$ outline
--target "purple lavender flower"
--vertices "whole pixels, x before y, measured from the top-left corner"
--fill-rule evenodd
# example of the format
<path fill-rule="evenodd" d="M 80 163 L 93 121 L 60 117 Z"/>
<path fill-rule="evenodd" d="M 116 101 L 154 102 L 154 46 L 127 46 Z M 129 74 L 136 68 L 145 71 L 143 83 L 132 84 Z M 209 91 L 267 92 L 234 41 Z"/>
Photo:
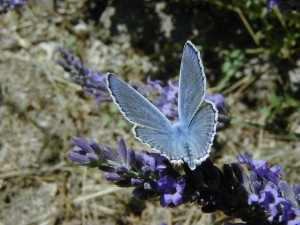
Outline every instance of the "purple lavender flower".
<path fill-rule="evenodd" d="M 85 139 L 76 137 L 72 140 L 75 146 L 72 152 L 67 153 L 67 157 L 76 164 L 81 165 L 96 166 L 101 170 L 107 172 L 106 179 L 111 181 L 118 186 L 127 187 L 131 186 L 135 187 L 133 192 L 133 196 L 141 200 L 145 200 L 152 197 L 161 196 L 161 204 L 164 206 L 177 206 L 183 202 L 183 198 L 180 198 L 185 186 L 184 180 L 178 178 L 179 174 L 171 165 L 165 157 L 157 153 L 142 152 L 139 154 L 135 154 L 133 150 L 127 148 L 123 139 L 118 139 L 118 153 L 108 147 L 101 148 L 93 142 L 90 142 Z M 171 185 L 169 182 L 170 180 L 174 181 Z"/>
<path fill-rule="evenodd" d="M 244 185 L 246 189 L 249 194 L 249 198 L 248 203 L 252 206 L 261 207 L 267 217 L 268 221 L 272 224 L 300 224 L 300 203 L 299 199 L 300 193 L 299 189 L 295 189 L 286 182 L 281 179 L 283 175 L 280 166 L 275 166 L 270 168 L 267 162 L 263 160 L 253 160 L 250 156 L 238 154 L 238 158 L 239 162 L 243 164 L 247 164 L 251 169 L 250 174 L 250 179 L 244 174 Z"/>
<path fill-rule="evenodd" d="M 166 163 L 166 161 L 168 161 L 165 157 L 157 153 L 151 153 L 144 151 L 139 154 L 138 159 L 139 160 L 136 165 L 137 170 L 138 169 L 140 169 L 144 172 L 142 173 L 147 176 L 147 174 L 155 172 L 161 172 L 165 170 L 167 166 Z"/>
<path fill-rule="evenodd" d="M 252 173 L 253 172 L 258 176 L 262 178 L 264 178 L 277 184 L 281 179 L 279 178 L 284 174 L 279 166 L 275 166 L 271 168 L 269 168 L 269 166 L 267 162 L 263 160 L 253 160 L 251 156 L 239 154 L 237 158 L 238 158 L 239 162 L 243 164 L 247 164 L 251 169 Z"/>
<path fill-rule="evenodd" d="M 125 142 L 121 139 L 118 140 L 118 153 L 108 147 L 101 148 L 95 143 L 82 138 L 74 138 L 73 142 L 75 146 L 72 152 L 68 153 L 68 158 L 77 164 L 81 165 L 96 166 L 101 170 L 107 173 L 105 177 L 108 180 L 119 186 L 126 187 L 134 187 L 132 194 L 136 199 L 145 200 L 155 197 L 159 197 L 161 206 L 166 207 L 167 206 L 172 207 L 191 202 L 195 202 L 202 206 L 202 212 L 210 212 L 221 211 L 229 216 L 242 219 L 247 225 L 259 225 L 284 224 L 293 225 L 300 224 L 300 185 L 291 185 L 281 179 L 283 175 L 279 166 L 270 167 L 266 161 L 262 160 L 253 160 L 250 156 L 239 154 L 238 159 L 240 163 L 248 165 L 249 169 L 248 173 L 241 169 L 240 164 L 233 163 L 229 165 L 225 164 L 222 171 L 218 168 L 208 159 L 198 166 L 195 170 L 191 170 L 186 164 L 183 164 L 183 173 L 179 173 L 164 156 L 154 153 L 142 152 L 138 155 L 131 149 L 126 147 Z M 239 225 L 244 223 L 231 223 L 227 222 L 228 225 L 232 224 Z"/>
<path fill-rule="evenodd" d="M 63 59 L 56 59 L 59 65 L 63 67 L 65 71 L 69 72 L 73 81 L 74 82 L 82 86 L 85 91 L 88 95 L 92 95 L 95 96 L 97 104 L 107 101 L 111 101 L 107 88 L 106 83 L 106 74 L 101 75 L 96 71 L 92 71 L 85 66 L 79 58 L 74 56 L 70 51 L 62 48 L 58 48 L 58 51 Z"/>
<path fill-rule="evenodd" d="M 186 183 L 183 177 L 178 177 L 176 180 L 174 177 L 167 175 L 163 175 L 157 182 L 157 186 L 158 184 L 157 190 L 162 193 L 163 193 L 160 199 L 161 206 L 165 207 L 166 206 L 177 206 L 183 203 L 183 196 Z"/>
<path fill-rule="evenodd" d="M 1 0 L 0 3 L 0 14 L 3 13 L 5 13 L 12 10 L 16 8 L 22 7 L 23 5 L 27 3 L 27 0 Z"/>
<path fill-rule="evenodd" d="M 224 114 L 226 115 L 228 112 L 228 106 L 225 99 L 223 95 L 220 94 L 212 95 L 206 93 L 205 98 L 205 99 L 214 103 L 219 112 L 219 113 Z"/>
<path fill-rule="evenodd" d="M 300 12 L 300 4 L 299 0 L 267 0 L 267 8 L 269 13 L 271 11 L 273 7 L 277 7 L 283 12 L 287 11 L 288 10 L 295 10 Z"/>

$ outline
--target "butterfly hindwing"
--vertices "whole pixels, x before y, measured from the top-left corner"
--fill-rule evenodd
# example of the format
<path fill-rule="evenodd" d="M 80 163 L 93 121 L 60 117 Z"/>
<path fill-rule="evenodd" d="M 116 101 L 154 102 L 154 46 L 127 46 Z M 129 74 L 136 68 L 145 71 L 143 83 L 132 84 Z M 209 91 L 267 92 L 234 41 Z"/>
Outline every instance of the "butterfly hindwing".
<path fill-rule="evenodd" d="M 192 148 L 194 149 L 193 154 L 195 158 L 200 159 L 204 158 L 209 154 L 213 141 L 216 131 L 217 124 L 218 112 L 213 103 L 208 101 L 204 100 L 199 108 L 195 114 L 189 126 L 190 138 L 189 140 L 192 146 L 193 144 L 198 149 Z"/>
<path fill-rule="evenodd" d="M 165 132 L 163 132 L 149 128 L 136 126 L 134 129 L 135 135 L 136 137 L 144 143 L 149 145 L 152 148 L 158 151 L 162 154 L 164 154 L 168 159 L 177 161 L 183 159 L 185 154 L 184 151 L 181 151 L 181 147 L 180 142 L 172 137 L 172 133 L 171 131 Z"/>

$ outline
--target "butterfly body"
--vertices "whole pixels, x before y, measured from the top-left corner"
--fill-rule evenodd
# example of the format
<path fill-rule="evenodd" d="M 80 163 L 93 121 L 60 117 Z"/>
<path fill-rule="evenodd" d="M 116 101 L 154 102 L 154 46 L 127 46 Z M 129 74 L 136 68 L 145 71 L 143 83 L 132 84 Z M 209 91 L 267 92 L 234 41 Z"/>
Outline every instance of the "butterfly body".
<path fill-rule="evenodd" d="M 190 135 L 190 132 L 187 125 L 186 124 L 179 121 L 171 125 L 171 129 L 172 128 L 170 133 L 171 133 L 172 138 L 175 142 L 176 141 L 183 143 L 186 139 L 187 140 Z"/>
<path fill-rule="evenodd" d="M 134 125 L 133 130 L 135 137 L 152 148 L 169 158 L 172 162 L 187 163 L 191 169 L 195 169 L 197 165 L 203 161 L 209 156 L 210 150 L 216 131 L 217 119 L 218 113 L 213 103 L 204 100 L 204 96 L 206 87 L 206 80 L 199 52 L 189 40 L 184 47 L 180 71 L 178 102 L 178 110 L 179 120 L 173 123 L 168 120 L 165 115 L 144 97 L 125 82 L 113 74 L 108 74 L 107 79 L 108 89 L 115 103 L 119 106 L 120 110 L 125 118 Z"/>
<path fill-rule="evenodd" d="M 182 149 L 185 151 L 181 151 L 184 153 L 180 156 L 182 158 L 184 162 L 191 162 L 189 163 L 188 163 L 191 168 L 194 168 L 195 167 L 193 158 L 196 158 L 196 155 L 193 155 L 193 149 L 195 148 L 190 140 L 192 139 L 192 135 L 186 124 L 179 121 L 173 125 L 172 126 L 172 140 L 175 144 L 174 148 L 177 149 Z M 175 159 L 173 160 L 177 160 L 179 159 Z"/>

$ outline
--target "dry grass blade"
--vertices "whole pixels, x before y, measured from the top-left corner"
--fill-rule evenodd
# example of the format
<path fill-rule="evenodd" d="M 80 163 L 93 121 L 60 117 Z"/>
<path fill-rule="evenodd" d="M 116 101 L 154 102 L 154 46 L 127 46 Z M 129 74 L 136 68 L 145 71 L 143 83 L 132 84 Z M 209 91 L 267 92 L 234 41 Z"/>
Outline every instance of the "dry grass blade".
<path fill-rule="evenodd" d="M 94 193 L 88 194 L 81 196 L 76 197 L 73 201 L 73 203 L 78 203 L 92 199 L 109 194 L 117 192 L 121 190 L 122 190 L 122 188 L 114 186 L 109 186 L 105 188 L 105 189 Z"/>

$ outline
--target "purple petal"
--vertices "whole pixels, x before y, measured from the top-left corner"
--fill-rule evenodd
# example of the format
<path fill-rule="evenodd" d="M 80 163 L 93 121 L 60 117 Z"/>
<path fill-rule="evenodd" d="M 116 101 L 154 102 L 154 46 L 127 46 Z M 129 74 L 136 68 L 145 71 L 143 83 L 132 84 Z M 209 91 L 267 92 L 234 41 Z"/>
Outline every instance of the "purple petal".
<path fill-rule="evenodd" d="M 86 156 L 89 160 L 90 162 L 94 162 L 99 161 L 99 158 L 96 154 L 92 153 L 87 153 Z"/>
<path fill-rule="evenodd" d="M 160 203 L 162 207 L 170 206 L 173 202 L 172 195 L 170 194 L 163 194 L 160 198 Z"/>
<path fill-rule="evenodd" d="M 251 205 L 254 203 L 257 203 L 259 199 L 260 198 L 256 195 L 254 194 L 250 194 L 252 195 L 249 195 L 248 200 L 248 204 Z"/>
<path fill-rule="evenodd" d="M 134 162 L 134 168 L 139 171 L 142 169 L 143 165 L 143 156 L 142 158 L 141 154 L 137 154 Z"/>
<path fill-rule="evenodd" d="M 98 144 L 92 141 L 90 142 L 90 146 L 96 154 L 100 156 L 102 153 L 101 149 L 98 145 Z"/>
<path fill-rule="evenodd" d="M 127 173 L 128 172 L 128 168 L 124 166 L 120 166 L 116 168 L 116 173 L 119 175 L 123 175 Z"/>
<path fill-rule="evenodd" d="M 289 221 L 287 224 L 288 225 L 300 225 L 300 216 L 298 216 L 298 217 L 294 219 Z"/>
<path fill-rule="evenodd" d="M 144 189 L 147 190 L 152 190 L 152 185 L 151 187 L 150 183 L 146 182 L 144 184 Z"/>
<path fill-rule="evenodd" d="M 134 149 L 128 149 L 127 164 L 127 166 L 133 166 L 134 161 L 135 163 L 136 156 L 134 151 L 132 150 Z"/>
<path fill-rule="evenodd" d="M 127 150 L 124 140 L 121 138 L 119 138 L 118 141 L 118 149 L 119 155 L 122 161 L 123 162 L 127 163 Z"/>
<path fill-rule="evenodd" d="M 220 114 L 224 114 L 226 115 L 228 111 L 228 106 L 224 97 L 224 96 L 218 93 L 219 94 L 213 95 L 205 94 L 205 100 L 207 100 L 214 103 L 217 109 L 220 113 Z"/>
<path fill-rule="evenodd" d="M 176 206 L 180 205 L 181 203 L 182 205 L 183 200 L 182 195 L 178 193 L 176 193 L 172 196 L 173 202 L 173 204 Z"/>
<path fill-rule="evenodd" d="M 283 176 L 283 172 L 280 166 L 278 165 L 274 165 L 276 166 L 271 167 L 270 170 L 275 173 L 281 176 Z"/>
<path fill-rule="evenodd" d="M 86 165 L 90 163 L 89 159 L 84 155 L 73 152 L 69 152 L 68 154 L 67 152 L 67 157 L 72 161 L 77 164 L 82 165 Z"/>
<path fill-rule="evenodd" d="M 120 176 L 118 174 L 114 173 L 108 173 L 110 174 L 106 174 L 105 176 L 107 180 L 112 181 L 116 181 L 120 179 Z"/>
<path fill-rule="evenodd" d="M 131 184 L 134 186 L 142 186 L 143 185 L 143 181 L 139 179 L 132 178 L 131 180 Z"/>
<path fill-rule="evenodd" d="M 117 163 L 121 163 L 121 161 L 119 157 L 113 150 L 113 149 L 106 147 L 105 146 L 102 150 L 102 153 L 104 157 L 108 160 L 109 160 L 113 161 Z"/>
<path fill-rule="evenodd" d="M 157 181 L 158 189 L 158 191 L 162 193 L 168 194 L 176 192 L 176 188 L 175 187 L 177 183 L 177 180 L 172 177 L 168 175 L 166 175 L 162 177 Z"/>
<path fill-rule="evenodd" d="M 152 157 L 151 153 L 145 152 L 141 152 L 143 153 L 140 153 L 141 158 L 142 156 L 143 164 L 148 166 L 150 169 L 150 170 L 154 171 L 155 169 L 155 159 L 156 158 Z"/>
<path fill-rule="evenodd" d="M 87 152 L 92 153 L 94 152 L 89 143 L 89 141 L 83 138 L 77 137 L 73 137 L 73 141 L 72 139 L 74 145 L 79 147 L 80 148 L 84 151 Z"/>
<path fill-rule="evenodd" d="M 184 190 L 186 186 L 186 183 L 183 177 L 179 177 L 178 179 L 177 177 L 178 182 L 176 186 L 176 189 L 177 193 L 183 194 Z"/>

